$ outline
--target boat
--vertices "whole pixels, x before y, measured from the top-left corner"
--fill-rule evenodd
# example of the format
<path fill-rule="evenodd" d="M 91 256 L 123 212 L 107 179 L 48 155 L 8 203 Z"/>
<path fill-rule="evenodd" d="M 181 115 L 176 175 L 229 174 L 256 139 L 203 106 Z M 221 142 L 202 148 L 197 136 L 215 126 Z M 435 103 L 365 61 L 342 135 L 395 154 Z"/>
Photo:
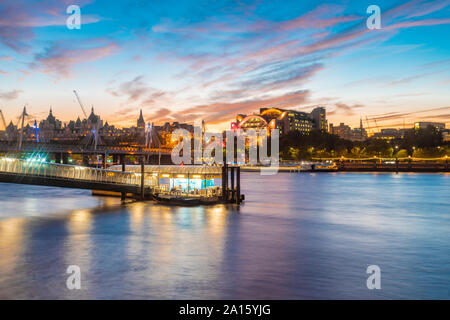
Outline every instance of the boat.
<path fill-rule="evenodd" d="M 321 162 L 315 163 L 311 165 L 311 171 L 317 172 L 315 171 L 328 172 L 333 172 L 338 171 L 338 167 L 334 162 L 326 161 L 325 162 Z"/>
<path fill-rule="evenodd" d="M 158 194 L 154 196 L 154 200 L 159 203 L 164 204 L 183 206 L 193 206 L 209 204 L 215 204 L 219 202 L 219 198 L 217 196 L 209 197 L 202 197 L 186 196 L 180 195 L 162 194 Z"/>

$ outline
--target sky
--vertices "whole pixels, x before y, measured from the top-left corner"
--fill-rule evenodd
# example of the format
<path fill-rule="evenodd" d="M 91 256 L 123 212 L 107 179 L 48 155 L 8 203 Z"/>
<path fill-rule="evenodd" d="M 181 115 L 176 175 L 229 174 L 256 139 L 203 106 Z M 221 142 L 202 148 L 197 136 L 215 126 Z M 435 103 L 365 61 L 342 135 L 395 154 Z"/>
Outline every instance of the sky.
<path fill-rule="evenodd" d="M 96 113 L 109 123 L 120 127 L 135 125 L 141 108 L 147 122 L 159 124 L 169 121 L 192 122 L 205 120 L 208 129 L 228 129 L 238 113 L 249 114 L 257 112 L 262 107 L 274 107 L 310 112 L 315 106 L 325 106 L 329 122 L 337 125 L 342 122 L 356 127 L 363 118 L 363 125 L 373 131 L 389 127 L 411 127 L 415 121 L 440 121 L 450 127 L 450 0 L 430 1 L 417 0 L 407 1 L 301 1 L 297 0 L 243 1 L 154 0 L 150 1 L 68 0 L 48 1 L 1 0 L 0 5 L 0 107 L 7 121 L 17 123 L 22 108 L 26 104 L 30 123 L 47 117 L 50 106 L 57 118 L 65 122 L 83 115 L 73 92 L 77 90 L 86 108 L 94 107 Z M 79 5 L 81 12 L 81 29 L 68 29 L 66 22 L 70 15 L 65 11 L 69 5 Z M 366 23 L 371 14 L 366 11 L 371 4 L 379 6 L 381 13 L 381 29 L 369 29 Z"/>

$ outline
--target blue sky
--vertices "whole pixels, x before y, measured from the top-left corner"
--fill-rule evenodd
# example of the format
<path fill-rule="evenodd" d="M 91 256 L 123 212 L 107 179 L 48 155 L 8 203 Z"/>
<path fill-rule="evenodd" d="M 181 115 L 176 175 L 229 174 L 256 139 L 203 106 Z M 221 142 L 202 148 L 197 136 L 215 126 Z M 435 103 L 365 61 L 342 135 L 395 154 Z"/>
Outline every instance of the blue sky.
<path fill-rule="evenodd" d="M 148 122 L 207 120 L 208 127 L 227 128 L 237 113 L 254 113 L 261 107 L 271 106 L 307 111 L 318 105 L 326 106 L 330 123 L 344 122 L 357 127 L 360 117 L 376 118 L 380 127 L 411 125 L 415 121 L 441 121 L 450 124 L 450 1 L 290 1 L 74 1 L 43 1 L 3 0 L 0 5 L 0 107 L 8 120 L 16 121 L 23 105 L 27 103 L 30 120 L 45 118 L 51 105 L 57 118 L 66 121 L 83 115 L 71 90 L 77 90 L 86 106 L 94 105 L 96 112 L 110 123 L 123 126 L 135 123 L 141 107 Z M 71 3 L 81 7 L 81 30 L 66 28 L 66 9 Z M 381 30 L 368 30 L 366 8 L 373 3 L 381 8 Z"/>

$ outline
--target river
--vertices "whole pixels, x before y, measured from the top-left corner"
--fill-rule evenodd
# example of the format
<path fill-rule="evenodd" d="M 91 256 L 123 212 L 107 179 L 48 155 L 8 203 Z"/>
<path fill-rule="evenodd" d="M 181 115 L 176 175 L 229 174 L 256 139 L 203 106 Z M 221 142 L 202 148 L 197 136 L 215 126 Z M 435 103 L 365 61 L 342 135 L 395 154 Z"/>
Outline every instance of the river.
<path fill-rule="evenodd" d="M 252 173 L 242 173 L 242 186 L 246 199 L 242 206 L 222 205 L 189 208 L 158 205 L 151 202 L 131 202 L 121 204 L 120 199 L 91 196 L 90 191 L 10 184 L 0 184 L 0 298 L 7 299 L 337 299 L 450 299 L 450 174 L 384 173 L 281 173 L 270 177 Z M 66 285 L 67 269 L 71 265 L 79 266 L 81 273 L 81 290 L 69 290 Z M 366 285 L 368 265 L 378 265 L 381 271 L 381 289 L 369 290 Z"/>

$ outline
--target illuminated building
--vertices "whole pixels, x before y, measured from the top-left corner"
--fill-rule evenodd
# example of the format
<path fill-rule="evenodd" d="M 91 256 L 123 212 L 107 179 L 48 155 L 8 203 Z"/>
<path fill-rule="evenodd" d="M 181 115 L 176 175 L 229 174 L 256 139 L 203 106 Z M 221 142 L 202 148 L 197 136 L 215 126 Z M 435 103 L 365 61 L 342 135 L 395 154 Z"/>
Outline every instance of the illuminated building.
<path fill-rule="evenodd" d="M 275 129 L 279 129 L 281 134 L 286 134 L 293 131 L 297 131 L 305 133 L 309 133 L 313 128 L 313 120 L 308 113 L 292 110 L 286 110 L 278 108 L 260 108 L 260 114 L 256 114 L 248 115 L 238 114 L 236 118 L 236 127 L 243 129 L 259 129 L 264 128 Z"/>
<path fill-rule="evenodd" d="M 215 166 L 209 166 L 187 165 L 182 166 L 176 165 L 166 165 L 162 166 L 154 165 L 145 165 L 145 175 L 149 178 L 151 177 L 157 179 L 158 188 L 162 192 L 180 192 L 195 195 L 204 195 L 214 193 L 218 193 L 222 183 L 222 171 L 221 167 Z M 141 170 L 141 165 L 126 165 L 126 171 L 140 174 Z M 122 166 L 112 166 L 110 170 L 122 171 Z"/>
<path fill-rule="evenodd" d="M 439 130 L 444 130 L 445 128 L 445 123 L 433 122 L 415 122 L 414 127 L 416 130 L 421 129 L 425 129 L 429 126 L 432 126 Z"/>
<path fill-rule="evenodd" d="M 447 128 L 444 132 L 443 130 L 442 136 L 443 134 L 443 141 L 446 142 L 450 142 L 450 133 L 448 129 Z"/>
<path fill-rule="evenodd" d="M 327 131 L 328 125 L 326 118 L 326 109 L 323 107 L 316 107 L 311 111 L 310 116 L 313 119 L 314 127 L 315 128 L 322 131 Z"/>

